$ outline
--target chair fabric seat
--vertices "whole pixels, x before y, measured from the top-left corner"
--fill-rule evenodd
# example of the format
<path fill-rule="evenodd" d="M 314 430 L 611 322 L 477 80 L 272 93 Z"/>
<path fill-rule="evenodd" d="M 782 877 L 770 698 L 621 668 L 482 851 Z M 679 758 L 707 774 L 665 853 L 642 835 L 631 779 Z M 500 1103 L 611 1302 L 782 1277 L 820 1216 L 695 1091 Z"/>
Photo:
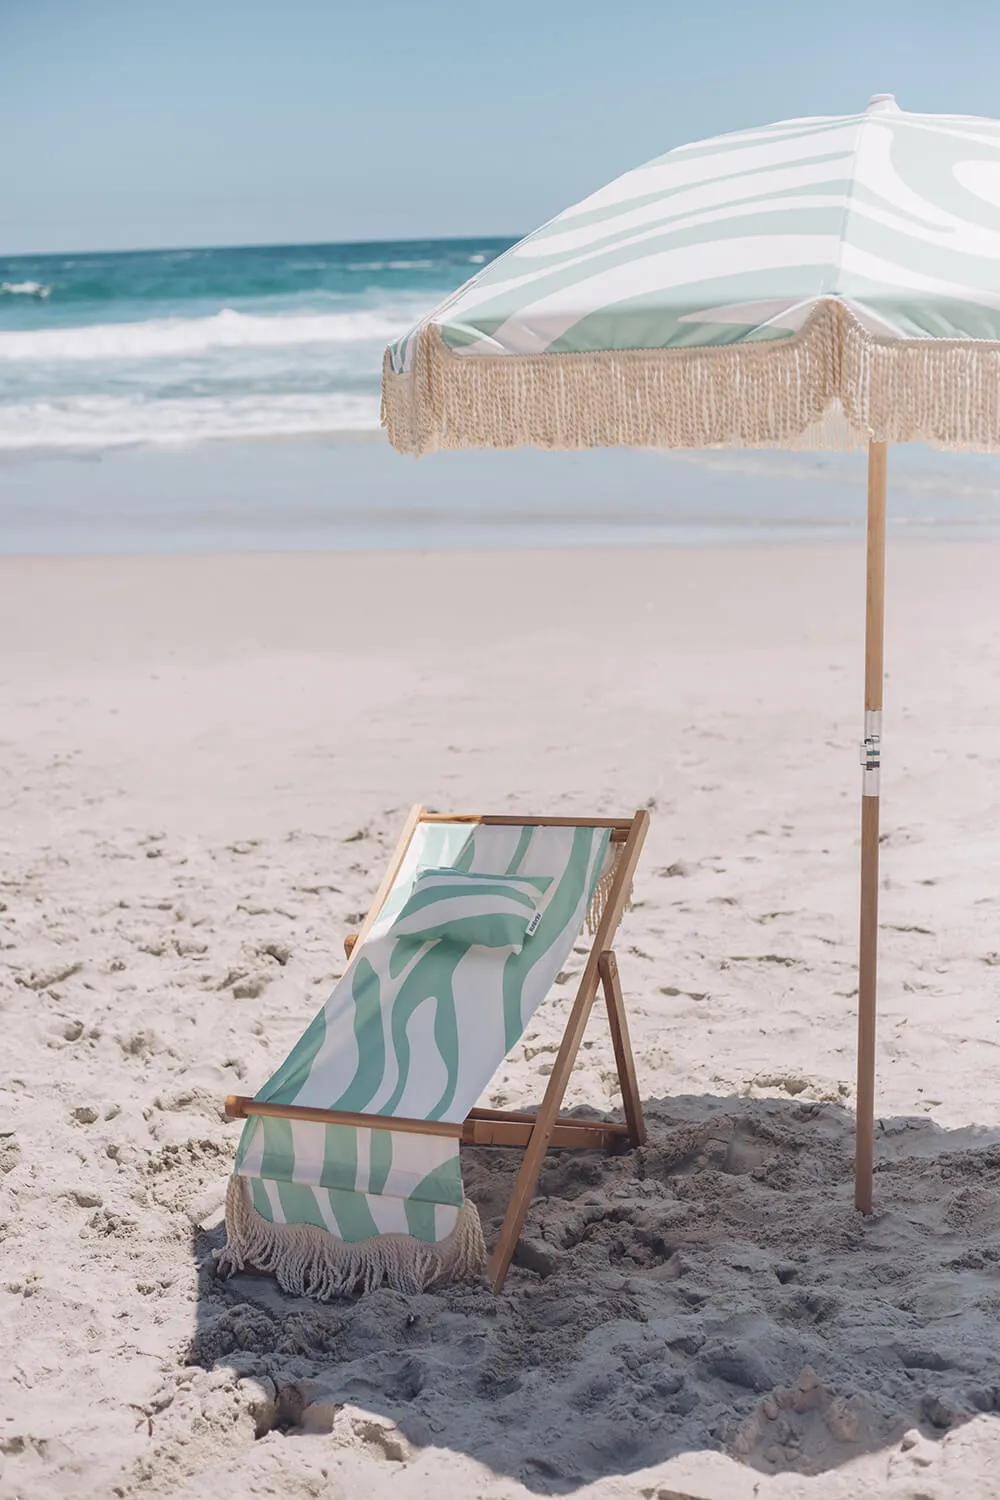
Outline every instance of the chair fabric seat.
<path fill-rule="evenodd" d="M 441 1243 L 455 1232 L 465 1205 L 461 1183 L 458 1139 L 377 1129 L 377 1116 L 461 1123 L 477 1100 L 559 974 L 583 926 L 597 885 L 613 861 L 609 828 L 427 822 L 419 825 L 379 915 L 330 997 L 282 1064 L 255 1097 L 262 1102 L 372 1114 L 371 1129 L 250 1116 L 238 1148 L 236 1172 L 248 1184 L 253 1212 L 271 1225 L 308 1224 L 351 1244 L 384 1234 L 406 1234 L 425 1243 Z M 536 929 L 517 952 L 442 936 L 425 940 L 397 931 L 396 924 L 422 871 L 445 868 L 483 876 L 521 876 L 547 882 Z"/>

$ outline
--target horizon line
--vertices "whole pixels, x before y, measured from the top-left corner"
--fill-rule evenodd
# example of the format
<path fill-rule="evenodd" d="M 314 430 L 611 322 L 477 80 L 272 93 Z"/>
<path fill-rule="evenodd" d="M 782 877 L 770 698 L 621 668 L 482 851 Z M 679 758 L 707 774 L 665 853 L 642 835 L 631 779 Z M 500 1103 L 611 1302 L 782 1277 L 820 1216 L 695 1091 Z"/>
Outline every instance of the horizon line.
<path fill-rule="evenodd" d="M 333 246 L 360 247 L 387 245 L 413 245 L 442 243 L 475 244 L 490 240 L 516 243 L 524 235 L 478 234 L 368 238 L 288 240 L 267 240 L 222 244 L 168 244 L 159 246 L 76 250 L 0 252 L 0 261 L 60 259 L 70 256 L 81 258 L 116 255 L 154 255 L 168 253 L 194 253 L 213 251 L 285 249 L 316 250 Z"/>

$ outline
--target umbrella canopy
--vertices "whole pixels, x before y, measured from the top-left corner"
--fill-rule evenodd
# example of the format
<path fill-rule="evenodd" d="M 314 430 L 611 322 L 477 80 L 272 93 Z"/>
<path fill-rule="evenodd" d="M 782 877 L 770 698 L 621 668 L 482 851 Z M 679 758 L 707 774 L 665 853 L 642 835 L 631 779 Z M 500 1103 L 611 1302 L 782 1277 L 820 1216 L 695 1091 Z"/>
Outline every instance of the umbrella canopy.
<path fill-rule="evenodd" d="M 680 147 L 626 174 L 551 220 L 494 261 L 385 352 L 382 418 L 394 446 L 413 454 L 458 447 L 718 446 L 854 446 L 874 439 L 990 449 L 1000 443 L 1000 123 L 978 118 L 906 113 L 881 94 L 860 114 L 794 120 Z"/>
<path fill-rule="evenodd" d="M 1000 123 L 977 118 L 902 113 L 891 95 L 876 95 L 860 114 L 795 120 L 681 147 L 618 179 L 531 234 L 473 278 L 384 354 L 382 417 L 391 441 L 402 451 L 529 445 L 558 449 L 621 444 L 656 447 L 869 445 L 859 973 L 856 1206 L 872 1209 L 883 674 L 886 445 L 916 439 L 951 448 L 1000 449 Z"/>

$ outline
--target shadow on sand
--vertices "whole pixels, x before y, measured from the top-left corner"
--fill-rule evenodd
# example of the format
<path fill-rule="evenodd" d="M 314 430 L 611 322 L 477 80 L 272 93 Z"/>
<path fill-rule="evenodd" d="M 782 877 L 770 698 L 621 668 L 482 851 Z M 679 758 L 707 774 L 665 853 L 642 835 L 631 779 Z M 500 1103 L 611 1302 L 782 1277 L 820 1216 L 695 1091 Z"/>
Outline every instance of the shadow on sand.
<path fill-rule="evenodd" d="M 189 1362 L 252 1391 L 257 1436 L 316 1444 L 346 1421 L 386 1459 L 403 1460 L 427 1445 L 464 1454 L 540 1493 L 566 1494 L 603 1476 L 630 1474 L 685 1452 L 721 1451 L 756 1473 L 821 1474 L 865 1453 L 939 1436 L 978 1414 L 1000 1412 L 1000 1133 L 945 1132 L 924 1119 L 883 1120 L 877 1143 L 876 1213 L 865 1222 L 852 1207 L 853 1118 L 836 1104 L 706 1097 L 648 1102 L 649 1145 L 619 1156 L 551 1153 L 504 1294 L 464 1285 L 410 1298 L 390 1290 L 326 1305 L 285 1296 L 268 1277 L 216 1278 L 212 1252 L 225 1241 L 222 1224 L 198 1231 L 199 1299 Z M 479 1206 L 489 1245 L 510 1193 L 520 1153 L 471 1148 L 462 1155 L 467 1192 Z"/>

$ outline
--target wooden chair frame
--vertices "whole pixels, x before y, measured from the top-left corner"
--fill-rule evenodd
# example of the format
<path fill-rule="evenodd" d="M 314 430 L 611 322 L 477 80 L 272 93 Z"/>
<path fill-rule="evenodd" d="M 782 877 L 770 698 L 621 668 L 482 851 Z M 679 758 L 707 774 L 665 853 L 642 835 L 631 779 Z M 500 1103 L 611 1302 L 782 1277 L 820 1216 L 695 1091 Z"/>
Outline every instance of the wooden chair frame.
<path fill-rule="evenodd" d="M 395 851 L 359 933 L 344 940 L 350 968 L 378 916 L 396 878 L 419 824 L 426 822 L 467 823 L 471 825 L 550 826 L 610 828 L 612 842 L 624 845 L 617 863 L 614 880 L 589 954 L 538 1113 L 472 1108 L 464 1122 L 427 1121 L 258 1102 L 245 1096 L 228 1096 L 225 1108 L 229 1119 L 252 1115 L 316 1121 L 456 1138 L 467 1144 L 523 1147 L 524 1156 L 487 1272 L 495 1294 L 502 1288 L 536 1188 L 544 1157 L 549 1148 L 612 1148 L 626 1141 L 633 1147 L 645 1143 L 646 1134 L 617 963 L 611 944 L 624 912 L 635 871 L 649 825 L 649 812 L 639 809 L 631 819 L 606 819 L 442 814 L 431 812 L 419 805 L 412 808 Z M 560 1116 L 559 1112 L 599 987 L 603 990 L 622 1094 L 624 1125 Z"/>

